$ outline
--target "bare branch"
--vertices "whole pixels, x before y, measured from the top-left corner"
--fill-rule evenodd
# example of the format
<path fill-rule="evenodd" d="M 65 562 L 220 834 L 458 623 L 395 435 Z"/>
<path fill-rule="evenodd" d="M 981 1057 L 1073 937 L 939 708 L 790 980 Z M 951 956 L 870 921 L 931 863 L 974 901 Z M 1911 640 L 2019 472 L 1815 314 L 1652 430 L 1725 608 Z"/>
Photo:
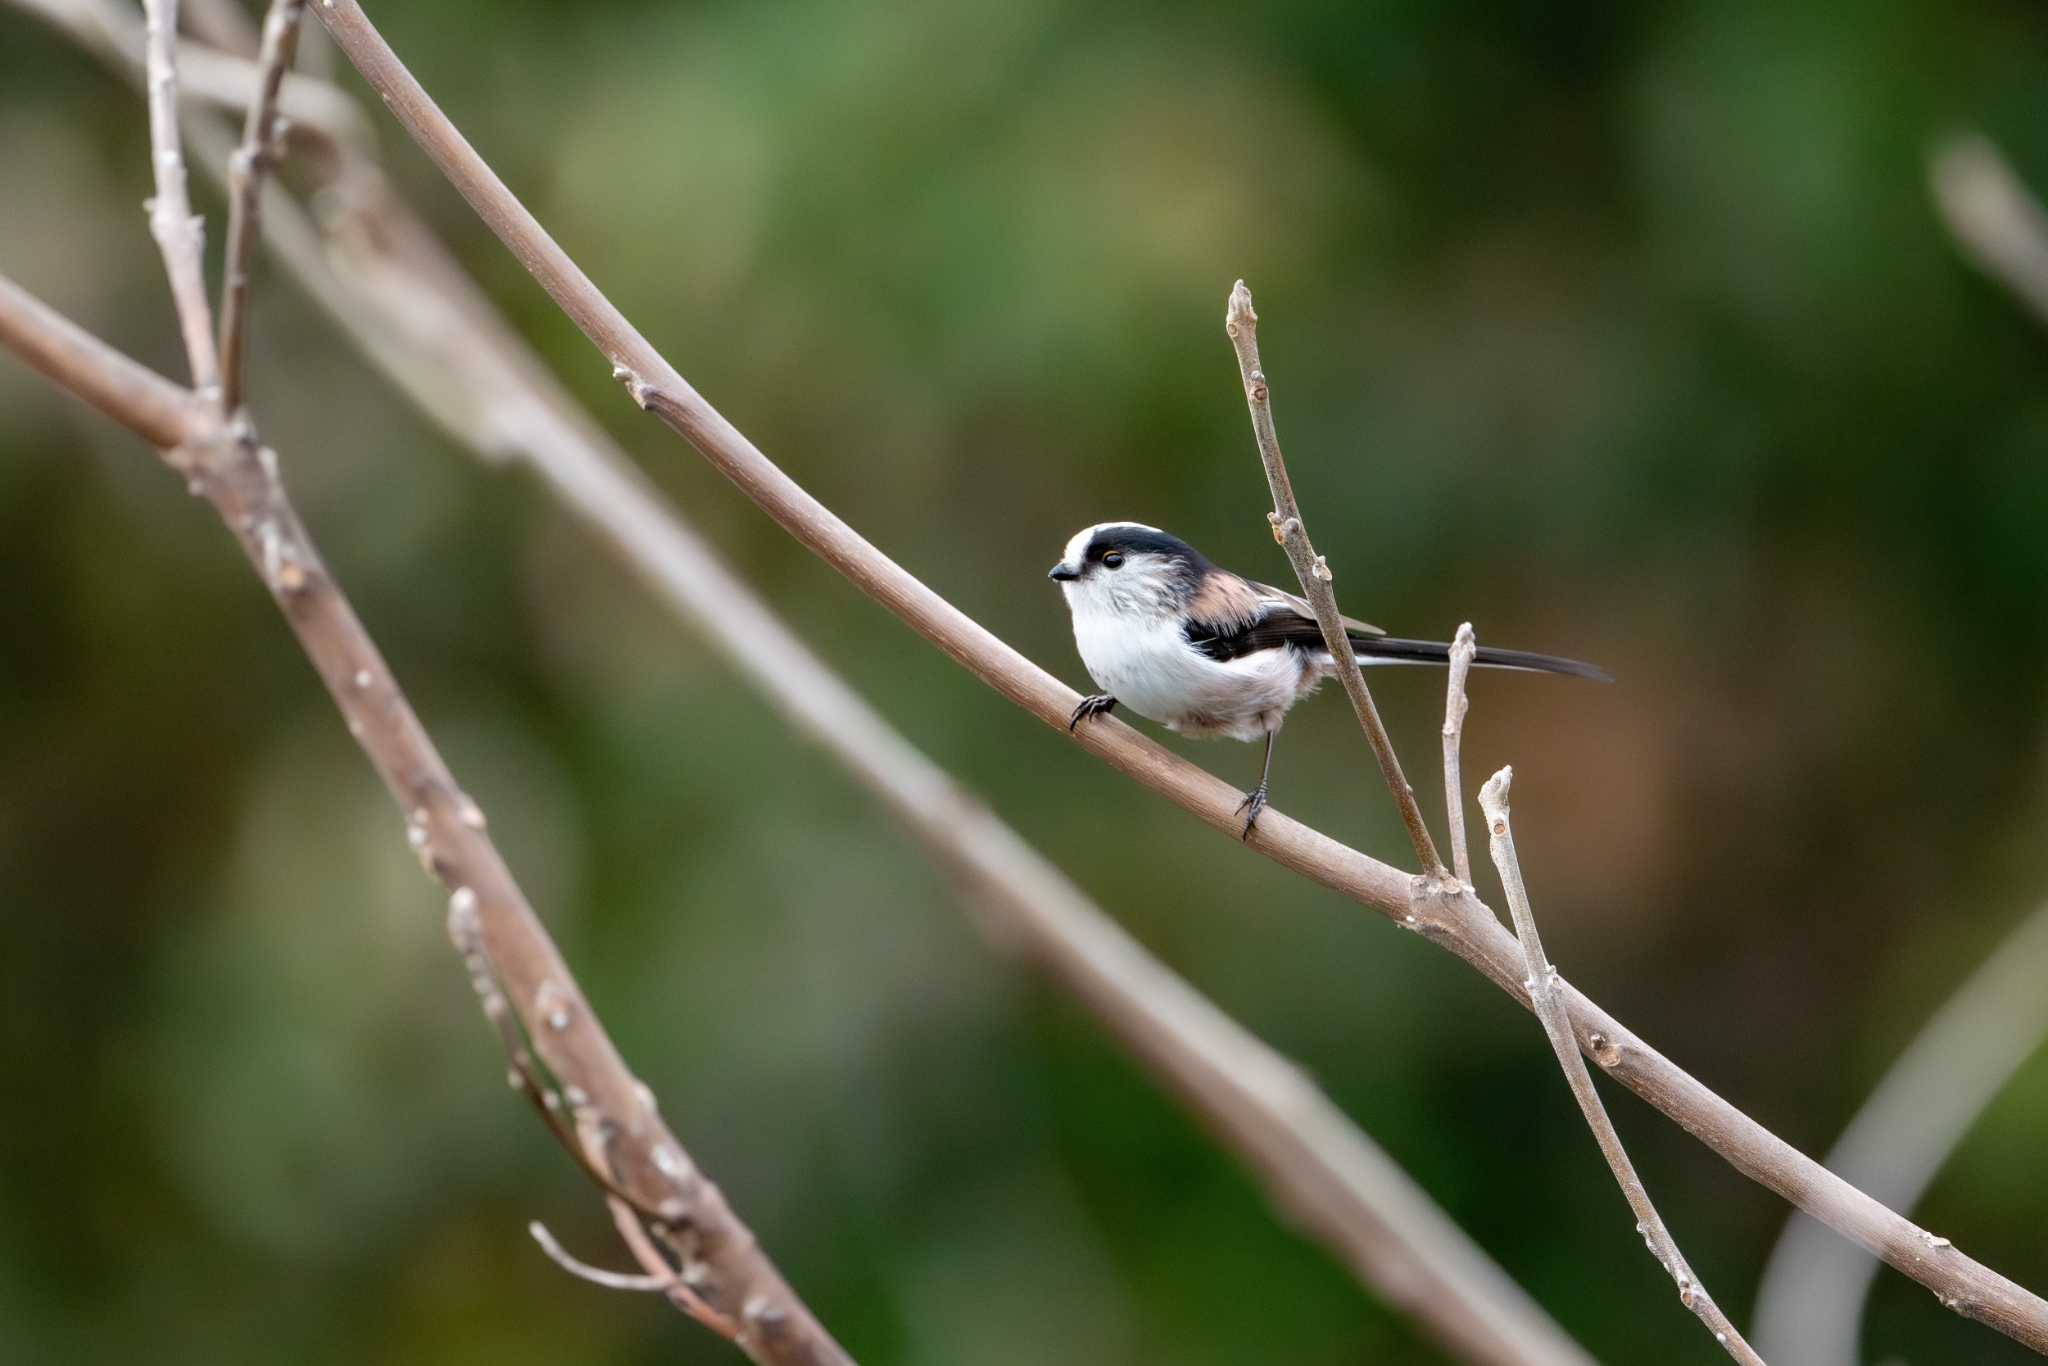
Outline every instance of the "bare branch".
<path fill-rule="evenodd" d="M 1511 909 L 1529 976 L 1526 982 L 1534 1006 L 1576 1101 L 1637 1221 L 1636 1228 L 1658 1262 L 1675 1281 L 1681 1303 L 1698 1315 L 1730 1357 L 1749 1366 L 1764 1365 L 1696 1278 L 1642 1184 L 1599 1097 L 1556 990 L 1560 979 L 1543 951 L 1513 842 L 1508 797 L 1513 769 L 1504 767 L 1483 785 L 1478 798 L 1489 828 L 1489 847 Z"/>
<path fill-rule="evenodd" d="M 1004 846 L 962 830 L 959 798 L 920 767 L 900 767 L 870 736 L 908 745 L 844 687 L 663 502 L 600 427 L 587 417 L 398 201 L 384 196 L 370 167 L 349 166 L 350 215 L 370 216 L 358 231 L 343 220 L 336 253 L 324 260 L 313 227 L 280 191 L 264 210 L 263 229 L 293 275 L 429 413 L 492 465 L 520 456 L 665 600 L 807 734 L 899 809 L 911 831 L 978 885 L 975 894 L 1000 942 L 1023 945 L 1062 978 L 1089 977 L 1100 983 L 1083 1001 L 1260 1176 L 1303 1231 L 1330 1246 L 1368 1286 L 1416 1317 L 1437 1340 L 1468 1361 L 1586 1366 L 1586 1355 L 1293 1066 L 1214 1009 L 1190 1016 L 1179 999 L 1199 998 L 1061 877 L 1004 891 Z M 537 1069 L 527 1064 L 524 1040 L 481 960 L 459 939 L 486 1011 L 500 1029 L 516 1081 L 574 1157 L 583 1161 Z M 680 1285 L 671 1300 L 728 1337 L 716 1315 Z M 202 126 L 187 129 L 207 169 L 227 154 Z M 1168 996 L 1147 1000 L 1156 981 L 1172 984 Z M 1069 919 L 1089 932 L 1076 939 L 1063 927 Z M 1003 841 L 1017 841 L 984 813 Z"/>
<path fill-rule="evenodd" d="M 229 165 L 229 214 L 219 322 L 219 348 L 223 409 L 232 415 L 242 407 L 248 320 L 250 267 L 256 241 L 263 177 L 280 152 L 282 143 L 278 105 L 284 78 L 291 64 L 303 11 L 303 0 L 272 0 L 263 28 L 258 63 L 258 91 L 247 110 L 242 142 Z"/>
<path fill-rule="evenodd" d="M 179 128 L 176 66 L 177 0 L 146 0 L 147 97 L 155 191 L 148 207 L 150 226 L 162 254 L 195 390 L 204 401 L 216 401 L 220 387 L 220 375 L 204 275 L 202 223 L 190 207 Z"/>
<path fill-rule="evenodd" d="M 1269 384 L 1261 368 L 1256 333 L 1257 318 L 1249 290 L 1241 279 L 1235 285 L 1227 301 L 1226 330 L 1236 353 L 1257 446 L 1275 505 L 1269 517 L 1275 540 L 1283 546 L 1320 627 L 1341 681 L 1399 810 L 1417 859 L 1426 873 L 1441 877 L 1446 871 L 1357 662 L 1332 586 L 1334 576 L 1325 558 L 1313 552 L 1278 442 L 1271 411 Z"/>
<path fill-rule="evenodd" d="M 1931 1019 L 1888 1070 L 1827 1155 L 1826 1166 L 1901 1209 L 1913 1208 L 1958 1142 L 2019 1068 L 2048 1040 L 2048 905 L 2022 920 Z M 1806 1366 L 1855 1366 L 1866 1358 L 1859 1343 L 1863 1309 L 1877 1266 L 1867 1254 L 1830 1237 L 1820 1226 L 1794 1215 L 1765 1263 L 1754 1320 L 1759 1341 L 1777 1357 Z M 1937 1256 L 1948 1240 L 1929 1236 L 1929 1252 Z"/>
<path fill-rule="evenodd" d="M 1459 626 L 1450 647 L 1445 716 L 1441 733 L 1448 828 L 1454 863 L 1454 876 L 1466 887 L 1472 887 L 1470 858 L 1462 800 L 1461 753 L 1462 728 L 1469 706 L 1466 683 L 1477 648 L 1472 625 L 1466 621 Z"/>
<path fill-rule="evenodd" d="M 164 457 L 217 511 L 274 597 L 361 746 L 406 816 L 408 838 L 423 867 L 448 889 L 453 939 L 478 943 L 542 1065 L 555 1077 L 578 1132 L 600 1136 L 600 1151 L 586 1154 L 607 1188 L 679 1235 L 703 1277 L 702 1298 L 744 1325 L 738 1342 L 758 1362 L 790 1366 L 850 1361 L 799 1301 L 712 1184 L 687 1158 L 656 1112 L 651 1093 L 628 1070 L 487 833 L 482 810 L 456 783 L 338 585 L 332 580 L 285 494 L 274 453 L 250 440 L 244 423 L 232 430 L 209 403 L 210 421 L 163 434 L 180 438 Z M 44 324 L 43 312 L 8 307 L 0 342 Z M 77 355 L 75 340 L 59 335 L 16 348 L 33 357 Z M 14 303 L 21 292 L 0 278 L 0 301 Z M 113 389 L 104 380 L 92 382 L 95 394 Z"/>
<path fill-rule="evenodd" d="M 166 449 L 181 445 L 204 426 L 207 416 L 190 393 L 124 355 L 40 302 L 10 279 L 0 275 L 0 342 L 53 384 L 88 403 L 155 446 Z"/>
<path fill-rule="evenodd" d="M 194 135 L 190 119 L 197 103 L 245 112 L 263 78 L 253 58 L 257 49 L 257 30 L 249 25 L 247 46 L 225 42 L 232 35 L 215 31 L 210 39 L 221 47 L 181 40 L 175 48 L 181 116 L 188 143 Z M 145 59 L 145 28 L 132 7 L 117 0 L 3 0 L 12 8 L 29 13 L 73 37 L 104 60 L 134 64 L 138 81 Z M 329 83 L 288 73 L 279 92 L 279 107 L 294 139 L 307 137 L 333 151 L 365 155 L 372 140 L 366 120 L 356 103 Z M 212 17 L 208 31 L 219 29 L 219 21 L 237 19 L 249 24 L 233 0 L 210 0 L 181 7 L 196 29 L 203 14 Z"/>
<path fill-rule="evenodd" d="M 637 1275 L 607 1271 L 583 1262 L 567 1252 L 540 1221 L 530 1221 L 528 1227 L 529 1234 L 552 1261 L 573 1276 L 604 1288 L 628 1292 L 665 1293 L 678 1282 L 673 1269 L 657 1274 Z"/>
<path fill-rule="evenodd" d="M 689 386 L 546 233 L 454 128 L 351 0 L 324 2 L 313 10 L 407 131 L 606 358 L 635 401 L 671 426 L 797 539 L 995 690 L 1061 734 L 1078 696 L 894 563 L 781 471 Z M 2040 1351 L 2048 1351 L 2048 1303 L 1954 1249 L 1931 1260 L 1923 1231 L 1821 1167 L 1705 1087 L 1568 985 L 1560 988 L 1581 1045 L 1602 1067 L 1747 1174 L 1938 1292 L 1947 1305 Z M 1414 878 L 1269 810 L 1250 845 L 1277 862 L 1381 912 L 1450 949 L 1511 995 L 1527 1003 L 1519 944 L 1473 896 L 1444 897 L 1430 879 Z M 1235 839 L 1239 791 L 1112 719 L 1082 729 L 1071 740 Z"/>
<path fill-rule="evenodd" d="M 2048 214 L 2015 173 L 1992 142 L 1978 134 L 1945 142 L 1932 159 L 1930 177 L 1934 198 L 1951 233 L 1981 269 L 2005 285 L 2044 323 L 2048 325 Z"/>

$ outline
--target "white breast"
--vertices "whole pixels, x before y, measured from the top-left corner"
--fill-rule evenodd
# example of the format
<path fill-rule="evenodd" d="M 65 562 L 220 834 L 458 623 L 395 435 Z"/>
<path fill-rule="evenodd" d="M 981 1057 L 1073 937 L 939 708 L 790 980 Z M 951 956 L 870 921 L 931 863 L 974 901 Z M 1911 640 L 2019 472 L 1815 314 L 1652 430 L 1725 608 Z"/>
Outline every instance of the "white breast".
<path fill-rule="evenodd" d="M 1175 618 L 1156 618 L 1142 624 L 1122 615 L 1083 610 L 1073 612 L 1076 645 L 1088 672 L 1100 688 L 1137 713 L 1182 733 L 1256 740 L 1278 726 L 1286 711 L 1319 682 L 1323 671 L 1287 648 L 1267 650 L 1220 663 L 1189 646 Z"/>

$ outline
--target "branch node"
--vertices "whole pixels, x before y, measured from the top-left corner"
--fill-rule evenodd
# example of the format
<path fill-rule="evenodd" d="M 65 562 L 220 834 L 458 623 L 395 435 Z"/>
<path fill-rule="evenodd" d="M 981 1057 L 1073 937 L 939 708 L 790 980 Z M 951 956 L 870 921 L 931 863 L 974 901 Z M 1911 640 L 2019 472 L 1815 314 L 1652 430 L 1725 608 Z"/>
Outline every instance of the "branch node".
<path fill-rule="evenodd" d="M 542 981 L 536 993 L 534 1005 L 536 1013 L 541 1017 L 550 1029 L 558 1033 L 567 1030 L 573 1017 L 569 1000 L 566 993 L 560 985 L 551 979 Z"/>
<path fill-rule="evenodd" d="M 695 1169 L 688 1159 L 675 1148 L 667 1144 L 658 1144 L 653 1151 L 652 1158 L 657 1170 L 670 1179 L 678 1181 L 687 1180 L 693 1176 Z"/>

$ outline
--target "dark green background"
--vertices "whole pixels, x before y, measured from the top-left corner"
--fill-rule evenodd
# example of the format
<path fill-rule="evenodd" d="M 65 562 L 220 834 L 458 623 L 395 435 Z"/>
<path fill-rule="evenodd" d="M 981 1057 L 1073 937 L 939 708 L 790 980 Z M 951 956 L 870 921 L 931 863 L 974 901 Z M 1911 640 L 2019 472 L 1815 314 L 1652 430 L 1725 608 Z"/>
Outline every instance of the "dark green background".
<path fill-rule="evenodd" d="M 1163 524 L 1258 577 L 1284 577 L 1220 315 L 1232 279 L 1250 279 L 1294 478 L 1347 609 L 1404 634 L 1441 636 L 1469 617 L 1483 640 L 1600 660 L 1617 686 L 1487 676 L 1475 687 L 1467 773 L 1515 762 L 1517 833 L 1551 953 L 1596 999 L 1785 1138 L 1817 1154 L 1950 988 L 2047 889 L 2048 336 L 1957 257 L 1928 201 L 1925 156 L 1944 132 L 1981 127 L 2048 186 L 2048 16 L 2033 3 L 1281 4 L 1223 12 L 1010 0 L 950 6 L 462 4 L 372 8 L 399 51 L 544 221 L 678 366 L 797 479 L 932 586 L 1066 679 L 1083 681 L 1046 567 L 1074 527 L 1117 516 Z M 838 770 L 793 737 L 524 478 L 489 474 L 430 431 L 270 269 L 256 311 L 255 404 L 330 560 L 673 1125 L 848 1347 L 871 1362 L 1437 1363 L 1442 1356 L 1271 1215 L 1248 1180 L 1063 996 L 985 944 L 938 872 Z M 136 442 L 4 363 L 0 377 L 0 1334 L 12 1362 L 730 1362 L 731 1350 L 664 1308 L 567 1281 L 525 1239 L 533 1217 L 597 1260 L 616 1260 L 601 1206 L 513 1096 L 389 805 L 232 544 Z M 370 101 L 393 173 L 519 323 L 690 515 L 847 676 L 1160 955 L 1311 1072 L 1563 1324 L 1608 1362 L 1721 1360 L 1646 1256 L 1531 1020 L 1445 954 L 1223 840 L 1002 702 L 825 569 L 616 392 L 602 364 Z M 139 209 L 149 178 L 140 99 L 51 32 L 0 9 L 0 268 L 166 371 L 181 372 L 163 279 Z M 1976 1126 L 1918 1211 L 1926 1224 L 2027 1285 L 2048 1290 L 2048 1068 L 2038 1056 Z M 1785 1206 L 1625 1095 L 1615 1119 L 1698 1271 L 1741 1322 Z M 1277 806 L 1393 860 L 1406 845 L 1340 698 L 1298 713 L 1277 760 Z M 1998 1366 L 2034 1358 L 1887 1271 L 1872 1300 L 1871 1355 Z M 1381 705 L 1432 810 L 1441 682 L 1383 674 Z M 1245 782 L 1255 749 L 1170 744 Z"/>

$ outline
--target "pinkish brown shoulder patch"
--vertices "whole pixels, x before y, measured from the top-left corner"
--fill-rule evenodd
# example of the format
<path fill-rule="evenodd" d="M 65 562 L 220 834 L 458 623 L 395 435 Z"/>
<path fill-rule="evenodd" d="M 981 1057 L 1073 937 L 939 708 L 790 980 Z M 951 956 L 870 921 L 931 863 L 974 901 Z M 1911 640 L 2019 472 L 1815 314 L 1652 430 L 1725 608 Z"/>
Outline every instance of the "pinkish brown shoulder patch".
<path fill-rule="evenodd" d="M 1211 573 L 1189 600 L 1188 612 L 1194 619 L 1221 627 L 1237 627 L 1251 623 L 1261 615 L 1263 604 L 1261 596 L 1247 581 L 1233 574 L 1219 571 Z"/>

